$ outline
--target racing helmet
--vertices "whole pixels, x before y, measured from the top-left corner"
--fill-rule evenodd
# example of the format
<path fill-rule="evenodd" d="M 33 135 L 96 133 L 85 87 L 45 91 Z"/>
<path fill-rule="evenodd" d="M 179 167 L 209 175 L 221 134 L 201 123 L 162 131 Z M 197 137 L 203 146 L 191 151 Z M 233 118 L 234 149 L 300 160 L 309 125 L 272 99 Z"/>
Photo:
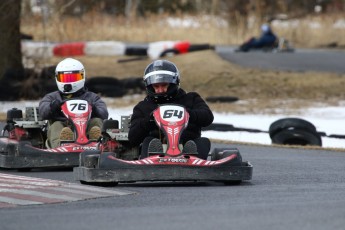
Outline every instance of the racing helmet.
<path fill-rule="evenodd" d="M 271 30 L 269 25 L 268 24 L 264 24 L 261 26 L 261 30 L 263 33 L 267 33 Z"/>
<path fill-rule="evenodd" d="M 75 59 L 71 58 L 67 58 L 63 60 L 56 66 L 55 73 L 55 77 L 58 89 L 64 94 L 69 94 L 74 93 L 83 88 L 84 88 L 85 82 L 85 70 L 83 64 L 79 61 Z"/>
<path fill-rule="evenodd" d="M 162 103 L 167 102 L 177 95 L 180 84 L 180 76 L 179 71 L 174 63 L 166 60 L 156 60 L 148 65 L 145 70 L 143 79 L 146 89 L 147 95 L 157 103 Z M 167 92 L 163 93 L 156 93 L 152 85 L 158 83 L 169 83 L 168 87 Z"/>

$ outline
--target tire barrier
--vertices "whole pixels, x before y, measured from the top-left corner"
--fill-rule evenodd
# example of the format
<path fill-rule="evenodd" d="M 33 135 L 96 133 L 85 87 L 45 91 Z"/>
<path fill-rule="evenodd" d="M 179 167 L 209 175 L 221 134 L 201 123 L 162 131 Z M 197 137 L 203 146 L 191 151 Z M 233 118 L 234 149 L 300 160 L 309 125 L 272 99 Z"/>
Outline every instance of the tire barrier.
<path fill-rule="evenodd" d="M 24 69 L 10 68 L 5 71 L 3 76 L 0 80 L 0 100 L 13 101 L 25 98 L 26 99 L 34 99 L 38 97 L 42 91 L 42 87 L 39 80 L 37 75 L 33 69 L 23 68 Z"/>
<path fill-rule="evenodd" d="M 121 97 L 128 94 L 139 93 L 143 92 L 145 89 L 145 87 L 142 82 L 142 78 L 140 77 L 135 78 L 135 77 L 123 79 L 120 80 L 113 77 L 97 76 L 96 77 L 92 77 L 87 79 L 85 83 L 86 87 L 91 91 L 103 95 L 101 96 L 110 97 Z"/>
<path fill-rule="evenodd" d="M 273 144 L 292 145 L 299 145 L 304 146 L 308 145 L 315 146 L 322 146 L 322 143 L 320 135 L 304 130 L 295 129 L 291 130 L 283 130 L 275 134 L 271 139 Z"/>
<path fill-rule="evenodd" d="M 267 131 L 265 131 L 257 129 L 246 128 L 236 127 L 230 124 L 216 123 L 212 123 L 211 125 L 202 128 L 202 131 L 217 131 L 221 132 L 234 131 L 242 131 L 256 133 L 267 133 Z"/>
<path fill-rule="evenodd" d="M 191 44 L 187 41 L 163 41 L 153 42 L 146 45 L 140 44 L 136 45 L 123 43 L 118 41 L 94 41 L 82 42 L 60 43 L 38 42 L 23 40 L 21 44 L 22 53 L 26 57 L 35 57 L 37 58 L 57 56 L 56 57 L 89 56 L 120 56 L 124 55 L 131 56 L 144 56 L 154 60 L 164 56 L 172 54 L 182 54 L 190 52 L 212 49 L 215 47 L 208 44 Z"/>
<path fill-rule="evenodd" d="M 127 92 L 127 89 L 124 88 L 121 81 L 115 78 L 111 77 L 91 77 L 93 78 L 88 78 L 85 83 L 85 86 L 91 91 L 105 97 L 120 97 L 124 96 Z"/>
<path fill-rule="evenodd" d="M 54 56 L 66 57 L 75 56 L 112 56 L 125 55 L 126 47 L 125 43 L 114 41 L 92 41 L 90 42 L 84 42 L 66 43 L 55 45 L 53 48 L 53 52 Z"/>
<path fill-rule="evenodd" d="M 283 130 L 288 129 L 298 129 L 305 130 L 311 132 L 317 132 L 316 127 L 310 122 L 303 119 L 297 118 L 282 118 L 272 123 L 269 128 L 269 134 L 271 138 L 273 136 L 277 133 Z"/>
<path fill-rule="evenodd" d="M 235 102 L 239 100 L 239 98 L 238 97 L 230 96 L 209 96 L 211 97 L 207 97 L 204 99 L 208 102 L 213 103 L 220 103 Z"/>
<path fill-rule="evenodd" d="M 120 80 L 114 77 L 110 76 L 94 76 L 86 79 L 85 85 L 88 89 L 93 92 L 101 94 L 102 96 L 111 97 L 121 97 L 127 94 L 141 93 L 145 91 L 145 87 L 141 77 L 133 77 L 122 79 Z M 55 81 L 50 79 L 54 79 L 56 65 L 55 67 L 54 65 L 43 68 L 40 74 L 39 79 L 41 80 L 42 90 L 42 94 L 43 94 L 57 90 Z"/>
<path fill-rule="evenodd" d="M 322 146 L 321 134 L 317 132 L 316 128 L 313 124 L 308 121 L 298 118 L 284 118 L 276 121 L 271 124 L 268 131 L 273 144 L 294 145 L 301 145 L 306 146 L 304 145 Z"/>
<path fill-rule="evenodd" d="M 229 131 L 234 131 L 235 127 L 233 125 L 229 124 L 216 123 L 212 123 L 212 124 L 206 127 L 204 127 L 203 126 L 202 131 L 211 131 L 209 130 L 216 131 L 220 131 L 224 132 Z"/>
<path fill-rule="evenodd" d="M 3 77 L 0 81 L 0 100 L 13 101 L 21 99 L 32 100 L 41 98 L 48 93 L 57 90 L 56 82 L 54 78 L 56 66 L 47 66 L 38 73 L 32 69 L 24 69 L 20 70 L 14 69 L 10 69 L 6 70 Z M 85 84 L 89 90 L 107 97 L 121 97 L 125 95 L 142 93 L 146 90 L 142 80 L 142 77 L 132 77 L 119 80 L 114 77 L 97 76 L 88 78 L 87 77 Z"/>

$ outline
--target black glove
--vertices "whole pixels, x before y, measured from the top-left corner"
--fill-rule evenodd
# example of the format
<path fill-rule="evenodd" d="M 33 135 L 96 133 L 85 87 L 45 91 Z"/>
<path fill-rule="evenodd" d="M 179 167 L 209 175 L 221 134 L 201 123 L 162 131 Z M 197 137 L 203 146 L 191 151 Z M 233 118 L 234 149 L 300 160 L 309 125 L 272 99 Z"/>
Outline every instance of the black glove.
<path fill-rule="evenodd" d="M 92 107 L 92 111 L 93 117 L 98 117 L 99 116 L 98 113 L 97 107 L 94 105 L 90 104 Z"/>
<path fill-rule="evenodd" d="M 58 100 L 54 100 L 50 103 L 51 113 L 55 113 L 59 111 L 61 111 L 61 102 Z"/>
<path fill-rule="evenodd" d="M 157 126 L 154 120 L 153 113 L 151 113 L 151 114 L 145 117 L 141 120 L 141 124 L 142 128 L 146 129 L 147 130 L 151 131 L 157 128 Z"/>
<path fill-rule="evenodd" d="M 197 113 L 191 109 L 187 109 L 187 113 L 188 112 L 190 117 L 189 118 L 189 122 L 192 123 L 196 122 L 197 120 Z"/>

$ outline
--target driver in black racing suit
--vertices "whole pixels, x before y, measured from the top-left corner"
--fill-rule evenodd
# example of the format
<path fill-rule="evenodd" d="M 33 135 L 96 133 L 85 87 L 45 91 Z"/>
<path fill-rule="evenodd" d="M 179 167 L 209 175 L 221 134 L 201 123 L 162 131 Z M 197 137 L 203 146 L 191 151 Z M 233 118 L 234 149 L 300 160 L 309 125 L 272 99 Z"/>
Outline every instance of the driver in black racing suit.
<path fill-rule="evenodd" d="M 201 128 L 208 126 L 213 122 L 214 117 L 212 112 L 209 107 L 199 94 L 195 92 L 187 92 L 180 88 L 180 75 L 178 70 L 174 63 L 166 60 L 156 60 L 147 66 L 144 72 L 144 77 L 143 77 L 146 88 L 147 96 L 134 107 L 131 119 L 131 125 L 129 131 L 129 142 L 133 147 L 141 145 L 141 158 L 144 158 L 148 156 L 147 154 L 150 143 L 154 140 L 155 142 L 159 136 L 159 131 L 152 117 L 152 113 L 159 105 L 166 104 L 176 104 L 184 106 L 189 113 L 190 117 L 188 126 L 183 132 L 179 142 L 185 146 L 185 147 L 197 149 L 198 157 L 206 160 L 211 146 L 209 139 L 201 136 Z"/>

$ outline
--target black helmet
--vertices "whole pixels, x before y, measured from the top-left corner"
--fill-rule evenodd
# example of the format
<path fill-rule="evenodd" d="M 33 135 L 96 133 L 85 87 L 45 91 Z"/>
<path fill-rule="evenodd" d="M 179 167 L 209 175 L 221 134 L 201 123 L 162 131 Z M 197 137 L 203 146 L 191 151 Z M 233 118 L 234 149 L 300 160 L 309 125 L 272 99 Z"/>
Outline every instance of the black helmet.
<path fill-rule="evenodd" d="M 179 72 L 175 64 L 169 61 L 165 60 L 156 60 L 147 66 L 144 72 L 144 82 L 148 96 L 158 103 L 162 103 L 167 102 L 174 97 L 175 97 L 178 92 L 180 81 L 180 77 Z M 169 83 L 168 89 L 166 93 L 156 93 L 152 85 L 157 83 Z"/>

